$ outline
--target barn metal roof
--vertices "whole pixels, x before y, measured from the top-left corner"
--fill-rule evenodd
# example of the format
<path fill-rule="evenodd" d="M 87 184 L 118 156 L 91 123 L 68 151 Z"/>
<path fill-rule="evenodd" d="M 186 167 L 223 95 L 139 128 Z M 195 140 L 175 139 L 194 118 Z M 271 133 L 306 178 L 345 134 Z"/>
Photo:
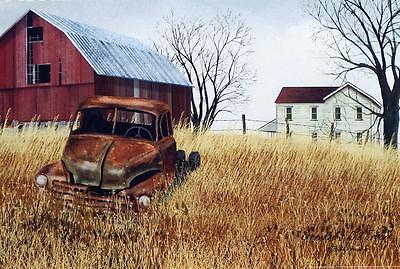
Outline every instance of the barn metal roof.
<path fill-rule="evenodd" d="M 92 26 L 81 23 L 40 10 L 30 10 L 60 30 L 67 36 L 98 75 L 110 76 L 124 78 L 187 86 L 192 86 L 180 71 L 165 57 L 149 47 L 134 38 L 125 36 Z"/>

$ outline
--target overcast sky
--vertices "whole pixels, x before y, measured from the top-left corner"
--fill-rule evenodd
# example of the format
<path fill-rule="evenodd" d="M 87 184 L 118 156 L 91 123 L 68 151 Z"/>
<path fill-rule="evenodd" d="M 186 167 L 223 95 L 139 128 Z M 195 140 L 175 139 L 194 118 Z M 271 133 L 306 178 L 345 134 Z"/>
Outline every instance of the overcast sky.
<path fill-rule="evenodd" d="M 248 88 L 249 101 L 246 105 L 238 107 L 234 111 L 235 115 L 222 115 L 226 118 L 239 117 L 244 112 L 248 118 L 270 120 L 275 117 L 275 106 L 274 102 L 278 93 L 283 86 L 327 86 L 340 84 L 340 81 L 334 81 L 333 77 L 325 74 L 333 70 L 328 64 L 323 44 L 317 44 L 312 37 L 313 31 L 313 22 L 305 12 L 303 0 L 90 0 L 86 1 L 64 0 L 0 0 L 0 32 L 4 31 L 30 8 L 42 9 L 54 14 L 62 16 L 134 37 L 148 44 L 158 38 L 157 25 L 161 21 L 163 16 L 168 15 L 172 8 L 178 17 L 199 17 L 208 19 L 217 14 L 225 13 L 229 9 L 242 15 L 247 25 L 251 27 L 254 40 L 253 48 L 255 52 L 249 59 L 249 64 L 257 72 L 257 81 Z M 350 81 L 375 97 L 380 100 L 377 84 L 373 78 L 362 73 L 353 75 Z"/>

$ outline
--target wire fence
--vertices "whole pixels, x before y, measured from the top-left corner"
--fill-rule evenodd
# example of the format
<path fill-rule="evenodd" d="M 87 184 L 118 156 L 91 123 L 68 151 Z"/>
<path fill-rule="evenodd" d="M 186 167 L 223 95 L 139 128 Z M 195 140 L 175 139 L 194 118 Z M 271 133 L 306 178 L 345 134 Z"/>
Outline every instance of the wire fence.
<path fill-rule="evenodd" d="M 237 132 L 241 132 L 246 133 L 250 131 L 253 132 L 263 132 L 261 128 L 265 125 L 271 122 L 271 121 L 262 120 L 254 119 L 247 119 L 243 114 L 242 119 L 235 119 L 215 120 L 214 123 L 215 123 L 212 129 L 212 131 L 221 132 L 228 131 Z M 263 133 L 269 133 L 267 132 L 263 131 L 265 132 Z"/>
<path fill-rule="evenodd" d="M 249 119 L 244 115 L 242 115 L 241 119 L 225 119 L 215 120 L 211 131 L 218 132 L 237 132 L 245 134 L 250 132 L 263 134 L 269 137 L 282 136 L 292 136 L 292 135 L 310 138 L 314 140 L 319 139 L 330 139 L 328 140 L 338 139 L 338 137 L 335 137 L 335 133 L 346 133 L 350 135 L 351 139 L 347 139 L 350 143 L 359 142 L 369 142 L 382 143 L 383 141 L 379 132 L 374 133 L 372 132 L 368 133 L 364 139 L 359 137 L 358 136 L 360 132 L 328 126 L 333 123 L 326 123 L 316 122 L 313 124 L 295 123 L 290 121 L 284 122 L 277 122 L 276 119 L 272 120 Z M 32 121 L 23 125 L 14 121 L 7 123 L 7 120 L 3 121 L 0 120 L 0 136 L 7 125 L 12 128 L 17 128 L 19 132 L 28 127 L 37 127 L 35 128 L 51 127 L 56 129 L 70 126 L 73 121 L 57 121 L 57 118 L 53 121 L 43 122 L 36 121 L 33 118 Z M 298 129 L 293 133 L 292 127 L 302 127 L 304 132 L 306 129 L 309 133 L 300 132 Z M 312 131 L 319 131 L 318 138 Z M 339 138 L 344 141 L 340 136 Z"/>
<path fill-rule="evenodd" d="M 379 131 L 366 130 L 354 131 L 349 129 L 339 128 L 337 126 L 331 127 L 332 122 L 326 123 L 317 122 L 313 124 L 309 124 L 288 122 L 278 122 L 274 120 L 269 121 L 256 119 L 247 119 L 244 114 L 241 119 L 229 119 L 215 120 L 215 126 L 210 130 L 217 132 L 241 132 L 245 134 L 249 132 L 255 132 L 267 135 L 271 137 L 278 136 L 293 136 L 291 135 L 306 137 L 310 138 L 314 140 L 321 139 L 337 140 L 339 139 L 343 141 L 347 140 L 350 143 L 365 143 L 367 142 L 382 143 L 383 140 Z M 292 127 L 302 127 L 304 132 L 306 130 L 311 133 L 308 134 L 297 131 L 293 134 Z M 338 137 L 339 132 L 340 134 L 347 134 L 347 138 Z M 318 131 L 318 137 L 313 133 Z"/>

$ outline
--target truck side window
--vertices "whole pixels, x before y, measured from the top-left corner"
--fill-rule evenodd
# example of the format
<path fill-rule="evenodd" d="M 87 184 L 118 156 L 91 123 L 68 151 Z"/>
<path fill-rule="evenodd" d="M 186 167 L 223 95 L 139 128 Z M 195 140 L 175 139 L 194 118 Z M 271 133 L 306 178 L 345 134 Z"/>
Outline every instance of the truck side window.
<path fill-rule="evenodd" d="M 166 119 L 167 117 L 168 127 L 169 135 L 173 136 L 171 135 L 173 135 L 173 129 L 171 119 L 171 113 L 169 112 L 168 111 L 167 115 Z"/>
<path fill-rule="evenodd" d="M 160 134 L 161 132 L 161 137 L 165 137 L 169 136 L 168 129 L 168 124 L 166 114 L 164 114 L 166 113 L 162 114 L 160 124 L 161 130 Z"/>

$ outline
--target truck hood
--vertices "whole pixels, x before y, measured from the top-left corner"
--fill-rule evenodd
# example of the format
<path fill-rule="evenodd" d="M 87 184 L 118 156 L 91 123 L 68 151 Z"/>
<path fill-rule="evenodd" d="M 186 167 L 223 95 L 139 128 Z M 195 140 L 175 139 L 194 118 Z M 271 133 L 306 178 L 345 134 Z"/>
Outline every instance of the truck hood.
<path fill-rule="evenodd" d="M 161 169 L 160 153 L 156 147 L 149 141 L 140 139 L 109 136 L 93 135 L 71 135 L 67 142 L 62 158 L 66 168 L 71 173 L 75 183 L 86 185 L 108 190 L 116 190 L 128 188 L 131 180 L 137 176 L 147 171 L 155 169 Z"/>

